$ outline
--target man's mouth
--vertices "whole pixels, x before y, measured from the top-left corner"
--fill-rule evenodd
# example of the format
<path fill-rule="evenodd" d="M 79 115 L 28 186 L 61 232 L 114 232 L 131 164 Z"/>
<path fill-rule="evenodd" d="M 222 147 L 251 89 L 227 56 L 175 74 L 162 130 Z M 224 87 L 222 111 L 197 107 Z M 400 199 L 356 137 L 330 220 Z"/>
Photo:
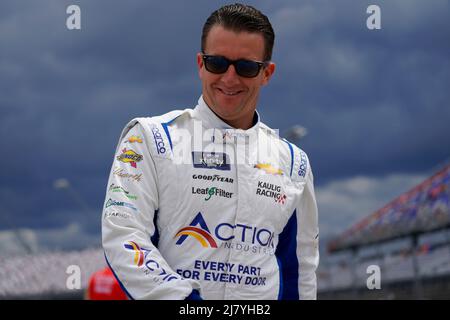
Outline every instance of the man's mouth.
<path fill-rule="evenodd" d="M 241 90 L 234 91 L 222 89 L 221 88 L 217 88 L 218 90 L 224 94 L 229 96 L 233 96 L 237 95 L 243 91 Z"/>

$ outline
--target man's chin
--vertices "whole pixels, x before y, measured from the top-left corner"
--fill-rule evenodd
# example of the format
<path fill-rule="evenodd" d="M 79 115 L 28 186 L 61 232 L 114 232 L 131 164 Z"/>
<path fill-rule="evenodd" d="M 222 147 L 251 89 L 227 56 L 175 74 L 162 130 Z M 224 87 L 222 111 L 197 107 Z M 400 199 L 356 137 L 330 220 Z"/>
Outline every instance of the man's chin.
<path fill-rule="evenodd" d="M 216 102 L 217 100 L 217 105 L 221 107 L 224 110 L 229 110 L 229 111 L 233 110 L 237 110 L 242 103 L 242 97 L 238 96 L 226 96 L 222 95 L 221 97 L 217 97 Z"/>
<path fill-rule="evenodd" d="M 228 118 L 235 114 L 238 109 L 238 105 L 236 104 L 227 104 L 219 103 L 216 107 L 217 112 L 220 117 L 224 118 Z"/>

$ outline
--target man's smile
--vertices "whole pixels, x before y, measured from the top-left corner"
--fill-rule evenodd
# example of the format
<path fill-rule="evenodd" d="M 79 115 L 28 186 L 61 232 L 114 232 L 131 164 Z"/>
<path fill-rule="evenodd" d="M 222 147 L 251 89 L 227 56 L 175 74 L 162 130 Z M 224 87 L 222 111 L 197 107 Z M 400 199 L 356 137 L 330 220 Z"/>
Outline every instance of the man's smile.
<path fill-rule="evenodd" d="M 230 90 L 223 88 L 215 88 L 223 94 L 229 96 L 235 96 L 243 92 L 243 90 Z"/>

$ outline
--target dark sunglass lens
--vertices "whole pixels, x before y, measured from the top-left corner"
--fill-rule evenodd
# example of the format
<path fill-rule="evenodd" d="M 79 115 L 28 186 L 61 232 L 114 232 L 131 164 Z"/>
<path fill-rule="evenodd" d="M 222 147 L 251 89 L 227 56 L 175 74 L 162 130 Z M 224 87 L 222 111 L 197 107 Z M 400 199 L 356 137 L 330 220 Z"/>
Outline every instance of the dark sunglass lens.
<path fill-rule="evenodd" d="M 241 60 L 237 62 L 236 67 L 236 72 L 240 75 L 244 77 L 255 77 L 259 72 L 260 68 L 257 62 L 246 60 Z"/>
<path fill-rule="evenodd" d="M 217 56 L 207 56 L 205 59 L 205 65 L 206 69 L 210 72 L 219 74 L 227 71 L 229 64 L 227 60 L 223 57 Z"/>

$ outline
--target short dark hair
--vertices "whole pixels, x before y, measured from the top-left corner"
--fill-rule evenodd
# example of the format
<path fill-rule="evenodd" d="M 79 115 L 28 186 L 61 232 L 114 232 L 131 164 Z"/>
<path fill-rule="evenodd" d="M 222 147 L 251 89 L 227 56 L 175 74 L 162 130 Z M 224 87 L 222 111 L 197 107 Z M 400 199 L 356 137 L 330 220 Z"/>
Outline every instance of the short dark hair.
<path fill-rule="evenodd" d="M 209 32 L 214 25 L 219 25 L 226 29 L 239 32 L 259 33 L 263 35 L 265 48 L 264 57 L 264 61 L 269 61 L 271 59 L 275 36 L 272 26 L 266 15 L 265 15 L 255 8 L 251 6 L 238 3 L 224 6 L 213 12 L 206 21 L 203 27 L 201 42 L 201 49 L 204 53 L 206 43 L 206 39 Z"/>

